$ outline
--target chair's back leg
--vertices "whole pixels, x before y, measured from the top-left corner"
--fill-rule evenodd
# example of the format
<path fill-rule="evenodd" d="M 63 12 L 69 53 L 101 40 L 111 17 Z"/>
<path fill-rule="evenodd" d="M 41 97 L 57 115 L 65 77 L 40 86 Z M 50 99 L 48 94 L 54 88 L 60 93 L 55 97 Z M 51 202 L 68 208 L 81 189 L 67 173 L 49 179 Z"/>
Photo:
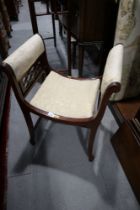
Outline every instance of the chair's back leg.
<path fill-rule="evenodd" d="M 32 25 L 32 29 L 34 34 L 37 33 L 38 33 L 38 29 L 36 15 L 34 1 L 30 0 L 28 0 L 29 10 L 30 10 L 30 14 Z"/>

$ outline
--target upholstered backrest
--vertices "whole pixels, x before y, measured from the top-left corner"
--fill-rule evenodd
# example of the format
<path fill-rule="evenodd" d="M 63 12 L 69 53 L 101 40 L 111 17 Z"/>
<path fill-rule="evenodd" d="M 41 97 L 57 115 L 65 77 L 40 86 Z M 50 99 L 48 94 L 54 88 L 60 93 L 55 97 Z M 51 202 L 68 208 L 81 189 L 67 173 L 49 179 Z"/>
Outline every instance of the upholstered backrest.
<path fill-rule="evenodd" d="M 36 34 L 29 39 L 23 44 L 7 58 L 3 61 L 3 63 L 7 63 L 13 70 L 17 80 L 20 81 L 21 79 L 30 68 L 32 65 L 37 59 L 44 51 L 44 44 L 42 38 L 37 34 Z"/>
<path fill-rule="evenodd" d="M 116 82 L 121 84 L 122 75 L 122 71 L 123 55 L 123 45 L 121 44 L 117 44 L 119 45 L 114 46 L 110 51 L 108 56 L 107 59 L 103 75 L 101 86 L 101 100 L 106 90 L 112 83 L 116 83 Z"/>

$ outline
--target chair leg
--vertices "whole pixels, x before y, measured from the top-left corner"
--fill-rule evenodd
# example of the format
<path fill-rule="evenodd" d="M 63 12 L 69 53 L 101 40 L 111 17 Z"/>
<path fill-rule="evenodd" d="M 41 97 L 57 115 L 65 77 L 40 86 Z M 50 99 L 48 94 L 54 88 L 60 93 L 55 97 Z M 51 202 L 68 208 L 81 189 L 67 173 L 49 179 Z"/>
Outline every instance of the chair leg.
<path fill-rule="evenodd" d="M 78 62 L 79 76 L 82 77 L 83 75 L 83 70 L 84 56 L 84 46 L 80 46 L 78 47 L 79 49 L 79 55 Z"/>
<path fill-rule="evenodd" d="M 30 137 L 30 143 L 33 145 L 35 145 L 35 142 L 33 136 L 33 128 L 34 128 L 33 124 L 32 119 L 29 112 L 24 112 L 26 111 L 23 112 L 26 123 L 29 131 Z"/>
<path fill-rule="evenodd" d="M 34 1 L 28 0 L 29 9 L 30 13 L 31 20 L 33 33 L 35 34 L 38 33 L 38 27 L 37 23 L 36 14 L 35 8 Z"/>
<path fill-rule="evenodd" d="M 61 38 L 62 40 L 63 38 L 63 28 L 61 23 L 60 22 L 59 20 L 59 34 Z"/>
<path fill-rule="evenodd" d="M 94 159 L 93 150 L 93 145 L 96 132 L 97 128 L 97 126 L 90 128 L 89 132 L 88 141 L 88 157 L 89 161 L 92 161 Z"/>
<path fill-rule="evenodd" d="M 76 42 L 72 42 L 73 46 L 73 51 L 72 55 L 73 59 L 72 62 L 73 60 L 73 68 L 75 68 L 76 64 L 76 47 L 77 43 Z"/>
<path fill-rule="evenodd" d="M 52 25 L 53 29 L 54 43 L 55 48 L 56 46 L 56 35 L 55 22 L 55 17 L 53 13 L 52 15 Z"/>
<path fill-rule="evenodd" d="M 67 59 L 68 69 L 68 75 L 71 76 L 72 75 L 71 66 L 71 32 L 70 28 L 71 22 L 70 23 L 71 20 L 70 15 L 67 15 L 67 57 L 68 61 Z"/>

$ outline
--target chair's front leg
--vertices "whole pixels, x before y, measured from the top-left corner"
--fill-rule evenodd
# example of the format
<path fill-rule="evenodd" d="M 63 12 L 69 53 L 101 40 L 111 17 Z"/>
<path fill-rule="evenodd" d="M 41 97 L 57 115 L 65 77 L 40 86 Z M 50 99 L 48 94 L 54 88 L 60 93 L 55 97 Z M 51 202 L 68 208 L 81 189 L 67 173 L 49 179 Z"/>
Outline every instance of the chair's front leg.
<path fill-rule="evenodd" d="M 92 161 L 94 159 L 93 150 L 93 146 L 96 133 L 97 129 L 98 126 L 96 125 L 92 126 L 94 127 L 89 128 L 88 143 L 88 157 L 89 161 Z"/>
<path fill-rule="evenodd" d="M 34 128 L 32 119 L 29 112 L 24 110 L 24 112 L 23 112 L 26 123 L 29 131 L 30 137 L 30 143 L 33 145 L 35 145 L 35 142 L 33 136 L 33 128 Z"/>

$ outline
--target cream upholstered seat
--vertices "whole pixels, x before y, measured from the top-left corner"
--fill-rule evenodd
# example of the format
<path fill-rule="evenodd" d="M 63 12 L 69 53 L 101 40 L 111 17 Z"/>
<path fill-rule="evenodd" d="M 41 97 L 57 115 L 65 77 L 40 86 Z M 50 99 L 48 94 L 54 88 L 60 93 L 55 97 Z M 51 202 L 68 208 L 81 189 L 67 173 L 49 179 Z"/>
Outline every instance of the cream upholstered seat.
<path fill-rule="evenodd" d="M 52 71 L 48 63 L 47 56 L 44 43 L 40 35 L 36 34 L 29 39 L 12 54 L 0 65 L 0 69 L 6 73 L 12 85 L 15 94 L 23 113 L 31 136 L 34 127 L 31 116 L 31 113 L 37 114 L 38 116 L 62 123 L 85 127 L 89 129 L 88 144 L 88 148 L 87 148 L 89 160 L 93 160 L 93 153 L 92 155 L 94 138 L 99 124 L 104 114 L 105 109 L 112 94 L 118 92 L 121 86 L 122 65 L 123 59 L 123 46 L 120 44 L 111 49 L 107 59 L 102 79 L 89 79 L 64 77 L 64 76 Z M 30 101 L 27 100 L 26 96 L 35 83 L 43 75 L 47 76 L 38 90 Z M 31 144 L 35 143 L 33 138 L 31 138 Z"/>
<path fill-rule="evenodd" d="M 94 116 L 96 113 L 96 104 L 100 82 L 100 80 L 98 79 L 88 80 L 78 80 L 67 78 L 56 73 L 52 71 L 50 73 L 45 80 L 38 91 L 32 99 L 30 103 L 34 106 L 38 108 L 56 115 L 58 115 L 71 118 L 88 118 Z"/>

